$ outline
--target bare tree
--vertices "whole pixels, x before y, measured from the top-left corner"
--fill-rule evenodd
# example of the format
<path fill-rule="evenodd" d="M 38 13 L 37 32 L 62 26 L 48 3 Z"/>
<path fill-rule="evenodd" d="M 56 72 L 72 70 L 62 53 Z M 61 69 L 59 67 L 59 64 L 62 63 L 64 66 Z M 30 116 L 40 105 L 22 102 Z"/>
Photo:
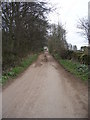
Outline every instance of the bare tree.
<path fill-rule="evenodd" d="M 75 45 L 73 45 L 73 51 L 77 51 L 77 46 Z"/>
<path fill-rule="evenodd" d="M 90 40 L 88 39 L 89 37 L 89 31 L 90 27 L 88 23 L 88 19 L 86 18 L 83 18 L 79 19 L 77 26 L 77 28 L 81 30 L 79 33 L 81 33 L 81 35 L 82 35 L 87 39 L 89 44 L 90 44 Z"/>

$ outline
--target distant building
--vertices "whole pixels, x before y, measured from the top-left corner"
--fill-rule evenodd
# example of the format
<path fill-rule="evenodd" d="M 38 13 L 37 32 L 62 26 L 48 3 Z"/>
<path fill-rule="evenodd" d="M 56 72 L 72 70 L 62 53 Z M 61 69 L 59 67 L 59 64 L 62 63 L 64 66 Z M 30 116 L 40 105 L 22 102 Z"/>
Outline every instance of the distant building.
<path fill-rule="evenodd" d="M 48 53 L 48 47 L 46 46 L 44 46 L 44 51 L 47 51 Z"/>
<path fill-rule="evenodd" d="M 81 49 L 82 52 L 85 52 L 83 53 L 88 55 L 88 52 L 89 46 L 82 46 Z"/>

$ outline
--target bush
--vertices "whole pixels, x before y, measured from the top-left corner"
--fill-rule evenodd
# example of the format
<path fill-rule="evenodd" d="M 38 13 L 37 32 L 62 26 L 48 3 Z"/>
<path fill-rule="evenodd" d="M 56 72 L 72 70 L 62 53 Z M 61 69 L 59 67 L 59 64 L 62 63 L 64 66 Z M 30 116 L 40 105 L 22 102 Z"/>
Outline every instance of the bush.
<path fill-rule="evenodd" d="M 90 56 L 90 55 L 82 54 L 80 58 L 82 63 L 84 64 L 88 64 L 89 66 Z"/>
<path fill-rule="evenodd" d="M 72 59 L 73 53 L 75 53 L 71 50 L 63 50 L 60 55 L 62 59 Z"/>
<path fill-rule="evenodd" d="M 1 81 L 0 79 L 0 83 L 4 84 L 3 85 L 9 80 L 7 79 L 13 78 L 25 70 L 28 66 L 32 64 L 32 62 L 36 60 L 38 56 L 37 54 L 33 54 L 35 55 L 31 55 L 24 59 L 23 59 L 19 65 L 12 68 L 11 70 L 4 73 L 3 72 L 2 79 Z"/>
<path fill-rule="evenodd" d="M 84 81 L 88 80 L 88 75 L 89 73 L 88 66 L 86 66 L 86 65 L 75 62 L 73 62 L 70 60 L 65 60 L 61 59 L 59 60 L 60 64 L 62 64 L 63 65 L 65 69 L 66 69 L 76 76 L 82 79 L 82 80 L 86 80 Z"/>

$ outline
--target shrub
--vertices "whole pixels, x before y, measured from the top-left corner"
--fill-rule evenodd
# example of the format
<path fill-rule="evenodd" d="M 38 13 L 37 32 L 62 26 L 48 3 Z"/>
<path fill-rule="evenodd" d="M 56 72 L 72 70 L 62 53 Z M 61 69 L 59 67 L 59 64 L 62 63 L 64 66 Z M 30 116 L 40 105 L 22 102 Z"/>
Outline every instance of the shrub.
<path fill-rule="evenodd" d="M 88 64 L 89 66 L 90 56 L 90 55 L 82 54 L 80 58 L 82 63 L 84 64 Z"/>

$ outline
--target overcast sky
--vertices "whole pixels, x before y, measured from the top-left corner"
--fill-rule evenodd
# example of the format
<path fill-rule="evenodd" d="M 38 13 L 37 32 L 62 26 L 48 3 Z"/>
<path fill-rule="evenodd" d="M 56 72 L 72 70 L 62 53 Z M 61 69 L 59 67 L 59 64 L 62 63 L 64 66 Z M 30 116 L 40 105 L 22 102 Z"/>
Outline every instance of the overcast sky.
<path fill-rule="evenodd" d="M 87 45 L 88 45 L 88 44 L 87 40 L 83 38 L 84 37 L 77 33 L 78 31 L 77 26 L 76 28 L 77 24 L 77 22 L 79 18 L 86 17 L 88 18 L 88 3 L 90 0 L 49 0 L 49 1 L 49 3 L 50 3 L 57 8 L 56 12 L 54 12 L 50 14 L 49 13 L 49 17 L 50 23 L 56 23 L 57 25 L 58 21 L 64 25 L 67 31 L 67 42 L 72 44 L 73 45 L 77 45 L 78 49 L 82 46 Z M 47 1 L 48 1 L 48 0 L 45 0 Z"/>

